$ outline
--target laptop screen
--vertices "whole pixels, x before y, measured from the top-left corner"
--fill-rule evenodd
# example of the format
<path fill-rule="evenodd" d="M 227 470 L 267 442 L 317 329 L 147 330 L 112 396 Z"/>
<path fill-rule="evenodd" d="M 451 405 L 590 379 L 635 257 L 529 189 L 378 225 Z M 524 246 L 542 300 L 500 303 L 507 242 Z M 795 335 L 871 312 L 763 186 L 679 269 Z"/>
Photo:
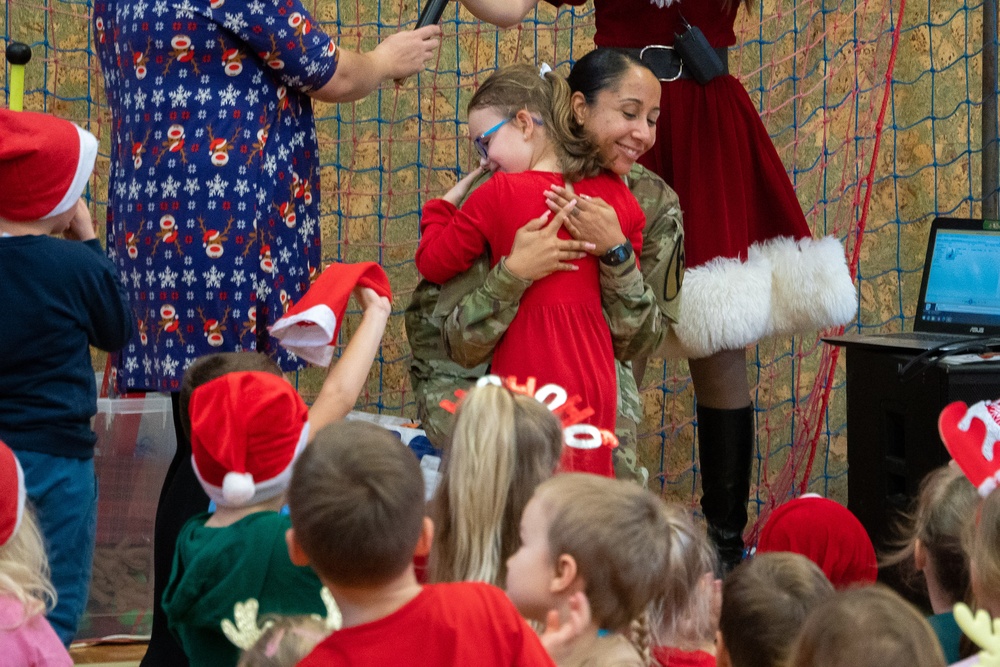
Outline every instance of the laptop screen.
<path fill-rule="evenodd" d="M 914 331 L 936 331 L 960 334 L 1000 334 L 1000 224 L 989 221 L 938 218 L 932 227 Z"/>

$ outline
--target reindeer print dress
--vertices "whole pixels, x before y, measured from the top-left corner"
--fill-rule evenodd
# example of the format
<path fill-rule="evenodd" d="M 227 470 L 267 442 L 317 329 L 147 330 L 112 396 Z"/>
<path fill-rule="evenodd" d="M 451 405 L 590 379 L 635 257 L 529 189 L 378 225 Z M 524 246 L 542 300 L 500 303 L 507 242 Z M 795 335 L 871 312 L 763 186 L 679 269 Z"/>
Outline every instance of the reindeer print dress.
<path fill-rule="evenodd" d="M 321 87 L 335 74 L 338 50 L 298 0 L 96 0 L 93 16 L 95 40 L 111 111 L 107 249 L 128 290 L 137 323 L 136 333 L 114 362 L 118 391 L 149 390 L 177 392 L 184 369 L 198 356 L 214 352 L 258 349 L 272 354 L 287 371 L 302 364 L 268 338 L 266 330 L 307 288 L 320 269 L 318 145 L 308 91 Z"/>

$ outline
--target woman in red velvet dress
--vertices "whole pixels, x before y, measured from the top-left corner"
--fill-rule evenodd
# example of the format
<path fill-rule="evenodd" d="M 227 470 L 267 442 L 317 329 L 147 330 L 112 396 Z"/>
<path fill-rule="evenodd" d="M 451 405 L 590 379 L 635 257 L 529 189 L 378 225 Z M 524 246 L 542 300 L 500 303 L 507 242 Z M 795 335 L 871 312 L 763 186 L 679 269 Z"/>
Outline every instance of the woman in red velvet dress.
<path fill-rule="evenodd" d="M 630 50 L 652 68 L 661 81 L 661 113 L 657 124 L 658 142 L 639 161 L 660 175 L 677 193 L 684 211 L 686 264 L 677 334 L 688 358 L 696 393 L 704 514 L 723 563 L 729 568 L 742 558 L 751 465 L 755 441 L 754 416 L 746 370 L 746 347 L 769 335 L 809 332 L 850 321 L 856 313 L 856 295 L 839 241 L 834 238 L 813 239 L 789 179 L 753 104 L 740 82 L 728 73 L 726 49 L 735 44 L 734 24 L 740 4 L 752 5 L 749 0 L 595 0 L 596 45 Z M 692 77 L 693 68 L 684 68 L 672 44 L 691 24 L 701 30 L 724 71 L 702 83 Z M 500 26 L 517 25 L 539 0 L 459 0 L 477 17 Z M 549 0 L 554 4 L 582 5 L 587 0 Z"/>

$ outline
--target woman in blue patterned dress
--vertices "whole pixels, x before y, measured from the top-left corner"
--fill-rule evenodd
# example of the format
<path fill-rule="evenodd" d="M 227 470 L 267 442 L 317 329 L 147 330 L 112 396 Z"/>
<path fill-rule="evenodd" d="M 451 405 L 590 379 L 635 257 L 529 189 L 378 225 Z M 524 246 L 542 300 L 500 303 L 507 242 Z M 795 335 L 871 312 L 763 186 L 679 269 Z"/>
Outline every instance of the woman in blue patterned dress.
<path fill-rule="evenodd" d="M 358 54 L 339 49 L 298 0 L 97 0 L 94 9 L 95 38 L 112 115 L 107 248 L 130 292 L 137 325 L 136 334 L 114 362 L 118 391 L 150 390 L 177 393 L 183 372 L 195 357 L 218 351 L 258 350 L 274 357 L 285 371 L 299 368 L 302 364 L 268 338 L 267 327 L 304 293 L 321 268 L 318 146 L 310 98 L 340 103 L 361 98 L 387 80 L 417 73 L 436 50 L 440 31 L 436 26 L 391 35 L 372 51 Z M 192 513 L 204 510 L 208 503 L 189 468 L 190 449 L 178 431 L 178 450 L 161 494 L 155 538 L 156 619 L 150 652 L 143 664 L 183 664 L 177 653 L 160 655 L 161 640 L 169 638 L 159 612 L 159 594 L 169 572 L 177 530 Z"/>

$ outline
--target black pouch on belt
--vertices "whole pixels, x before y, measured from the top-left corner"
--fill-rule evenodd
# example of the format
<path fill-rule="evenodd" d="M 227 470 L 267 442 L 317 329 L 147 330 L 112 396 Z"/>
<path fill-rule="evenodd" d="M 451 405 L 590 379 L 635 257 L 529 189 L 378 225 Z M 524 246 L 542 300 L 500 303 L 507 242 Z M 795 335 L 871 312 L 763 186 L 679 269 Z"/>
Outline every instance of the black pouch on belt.
<path fill-rule="evenodd" d="M 710 44 L 700 29 L 691 25 L 684 19 L 685 29 L 681 34 L 675 34 L 674 48 L 679 55 L 685 69 L 698 83 L 703 85 L 717 77 L 727 73 L 727 68 L 716 51 Z"/>

